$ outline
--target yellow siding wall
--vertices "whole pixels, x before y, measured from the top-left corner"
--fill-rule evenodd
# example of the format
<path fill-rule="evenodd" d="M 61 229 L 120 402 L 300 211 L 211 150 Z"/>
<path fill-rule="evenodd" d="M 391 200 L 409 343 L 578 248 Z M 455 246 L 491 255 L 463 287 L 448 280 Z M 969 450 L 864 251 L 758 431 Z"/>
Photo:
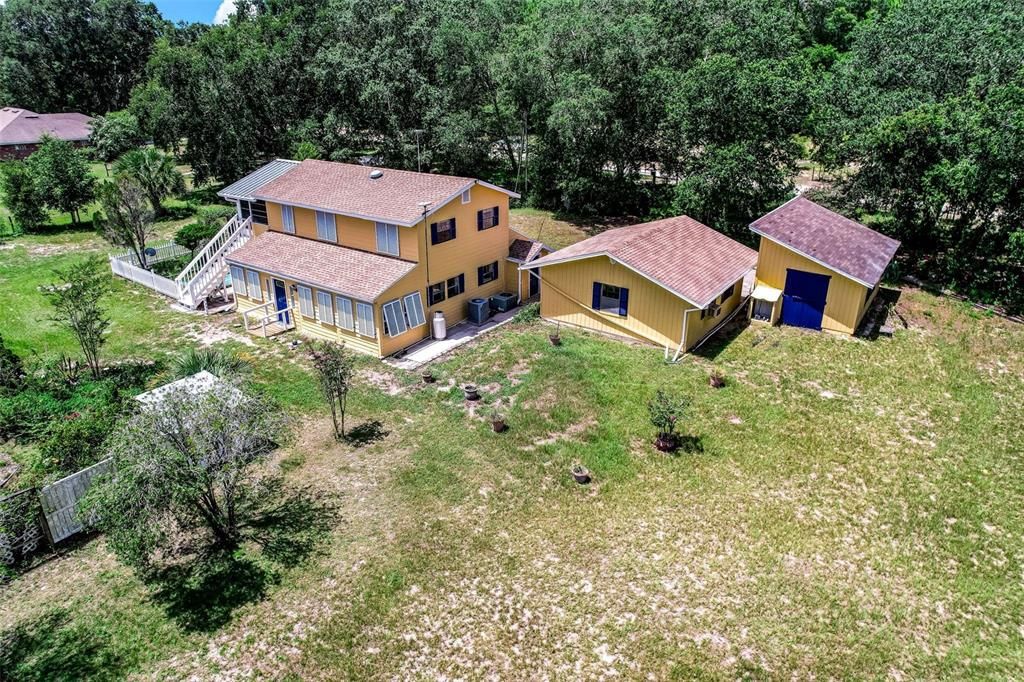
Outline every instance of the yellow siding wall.
<path fill-rule="evenodd" d="M 721 322 L 739 305 L 742 294 L 742 280 L 737 281 L 733 295 L 722 304 L 718 315 L 701 320 L 699 310 L 665 289 L 627 268 L 603 256 L 541 267 L 541 315 L 546 319 L 675 348 L 679 345 L 683 330 L 683 315 L 688 310 L 695 311 L 688 314 L 686 350 L 691 347 Z M 628 316 L 592 310 L 592 295 L 594 281 L 629 288 Z"/>
<path fill-rule="evenodd" d="M 429 284 L 437 283 L 460 274 L 465 274 L 465 291 L 462 295 L 447 299 L 431 308 L 431 313 L 442 310 L 449 326 L 466 318 L 468 313 L 468 299 L 479 297 L 485 298 L 506 291 L 506 270 L 517 266 L 508 262 L 509 230 L 508 196 L 503 193 L 479 185 L 472 187 L 470 204 L 462 204 L 460 196 L 428 218 L 426 230 L 422 230 L 423 248 L 428 250 L 426 266 L 429 270 Z M 451 218 L 456 218 L 456 239 L 437 245 L 430 245 L 430 224 Z M 499 206 L 499 222 L 495 227 L 481 231 L 477 231 L 477 210 Z M 498 278 L 482 286 L 478 285 L 477 267 L 498 261 Z M 424 290 L 428 282 L 423 283 Z"/>
<path fill-rule="evenodd" d="M 652 342 L 658 345 L 678 345 L 682 332 L 682 314 L 688 304 L 670 292 L 605 257 L 597 257 L 589 259 L 541 267 L 541 314 L 544 318 L 608 333 Z M 622 317 L 613 313 L 604 313 L 591 309 L 594 281 L 629 288 L 628 316 Z"/>
<path fill-rule="evenodd" d="M 770 286 L 781 290 L 785 290 L 786 272 L 788 268 L 819 274 L 829 275 L 831 279 L 829 285 L 822 323 L 823 329 L 850 334 L 854 332 L 866 307 L 865 302 L 868 292 L 864 286 L 846 277 L 776 243 L 762 237 L 760 244 L 759 257 L 756 276 L 758 280 Z"/>
<path fill-rule="evenodd" d="M 740 304 L 742 297 L 742 278 L 734 284 L 734 290 L 732 296 L 721 302 L 716 315 L 708 315 L 701 321 L 699 308 L 688 308 L 694 311 L 687 313 L 688 317 L 686 322 L 687 336 L 686 349 L 690 348 L 712 331 L 716 326 L 726 319 L 731 312 Z"/>
<path fill-rule="evenodd" d="M 339 215 L 334 215 L 338 241 L 340 245 L 364 251 L 377 253 L 375 221 L 365 220 Z M 409 227 L 399 226 L 399 258 L 410 261 L 419 261 L 419 251 L 417 235 L 423 226 Z M 296 236 L 317 240 L 315 210 L 294 207 L 293 212 Z M 271 230 L 283 232 L 281 204 L 267 202 L 268 223 Z"/>

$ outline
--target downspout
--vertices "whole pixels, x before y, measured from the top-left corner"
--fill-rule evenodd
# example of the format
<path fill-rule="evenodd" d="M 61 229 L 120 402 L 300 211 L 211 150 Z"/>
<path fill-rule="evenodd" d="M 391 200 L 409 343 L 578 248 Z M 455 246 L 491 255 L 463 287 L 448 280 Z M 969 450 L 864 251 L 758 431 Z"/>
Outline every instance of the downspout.
<path fill-rule="evenodd" d="M 687 308 L 684 313 L 682 337 L 680 343 L 672 360 L 672 363 L 676 363 L 683 351 L 688 334 L 688 317 L 691 312 L 699 311 L 699 308 Z"/>

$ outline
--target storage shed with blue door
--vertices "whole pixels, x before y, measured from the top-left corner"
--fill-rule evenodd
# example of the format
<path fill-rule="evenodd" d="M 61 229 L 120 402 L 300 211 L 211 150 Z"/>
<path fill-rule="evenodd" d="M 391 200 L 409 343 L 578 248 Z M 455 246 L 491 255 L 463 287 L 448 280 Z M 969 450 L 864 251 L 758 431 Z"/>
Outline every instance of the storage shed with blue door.
<path fill-rule="evenodd" d="M 717 330 L 744 301 L 743 278 L 755 268 L 757 252 L 686 216 L 612 229 L 522 265 L 519 269 L 539 274 L 542 317 L 549 320 L 664 346 L 677 356 Z"/>
<path fill-rule="evenodd" d="M 899 247 L 899 242 L 817 204 L 802 196 L 798 196 L 752 223 L 751 230 L 761 238 L 755 284 L 749 312 L 752 319 L 807 328 L 851 334 L 855 332 L 877 293 L 880 280 Z"/>

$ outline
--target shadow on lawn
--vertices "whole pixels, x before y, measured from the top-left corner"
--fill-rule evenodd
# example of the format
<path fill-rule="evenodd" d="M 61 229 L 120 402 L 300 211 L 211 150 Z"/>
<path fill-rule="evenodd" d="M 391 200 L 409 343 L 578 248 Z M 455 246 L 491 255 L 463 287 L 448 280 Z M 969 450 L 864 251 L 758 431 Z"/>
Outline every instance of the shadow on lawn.
<path fill-rule="evenodd" d="M 153 597 L 184 630 L 210 632 L 226 624 L 239 607 L 262 600 L 270 587 L 281 581 L 280 569 L 295 566 L 314 553 L 339 518 L 332 500 L 308 490 L 286 488 L 280 479 L 274 478 L 263 482 L 253 498 L 245 506 L 251 509 L 245 529 L 243 546 L 234 550 L 211 550 L 194 555 L 190 560 L 166 566 L 150 574 L 145 581 L 153 591 Z"/>
<path fill-rule="evenodd" d="M 0 680 L 26 680 L 86 679 L 100 677 L 114 668 L 120 667 L 120 655 L 114 650 L 110 635 L 101 628 L 90 627 L 83 623 L 74 621 L 69 610 L 63 607 L 56 607 L 34 619 L 17 625 L 0 633 Z"/>
<path fill-rule="evenodd" d="M 346 433 L 345 438 L 346 442 L 356 447 L 360 447 L 371 444 L 386 437 L 390 434 L 384 427 L 383 423 L 378 420 L 372 420 L 363 423 L 353 428 Z"/>

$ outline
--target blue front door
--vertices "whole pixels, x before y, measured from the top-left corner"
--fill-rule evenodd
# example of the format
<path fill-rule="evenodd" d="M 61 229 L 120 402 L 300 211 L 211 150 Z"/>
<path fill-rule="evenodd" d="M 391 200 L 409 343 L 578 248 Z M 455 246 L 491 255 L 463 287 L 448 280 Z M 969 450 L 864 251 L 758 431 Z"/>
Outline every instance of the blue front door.
<path fill-rule="evenodd" d="M 276 310 L 280 311 L 285 310 L 288 306 L 287 293 L 285 285 L 281 280 L 273 280 Z M 278 315 L 278 321 L 289 325 L 289 312 L 284 312 Z"/>
<path fill-rule="evenodd" d="M 792 269 L 787 269 L 786 285 L 783 294 L 782 320 L 784 324 L 811 329 L 820 330 L 828 291 L 830 276 L 823 275 Z"/>

